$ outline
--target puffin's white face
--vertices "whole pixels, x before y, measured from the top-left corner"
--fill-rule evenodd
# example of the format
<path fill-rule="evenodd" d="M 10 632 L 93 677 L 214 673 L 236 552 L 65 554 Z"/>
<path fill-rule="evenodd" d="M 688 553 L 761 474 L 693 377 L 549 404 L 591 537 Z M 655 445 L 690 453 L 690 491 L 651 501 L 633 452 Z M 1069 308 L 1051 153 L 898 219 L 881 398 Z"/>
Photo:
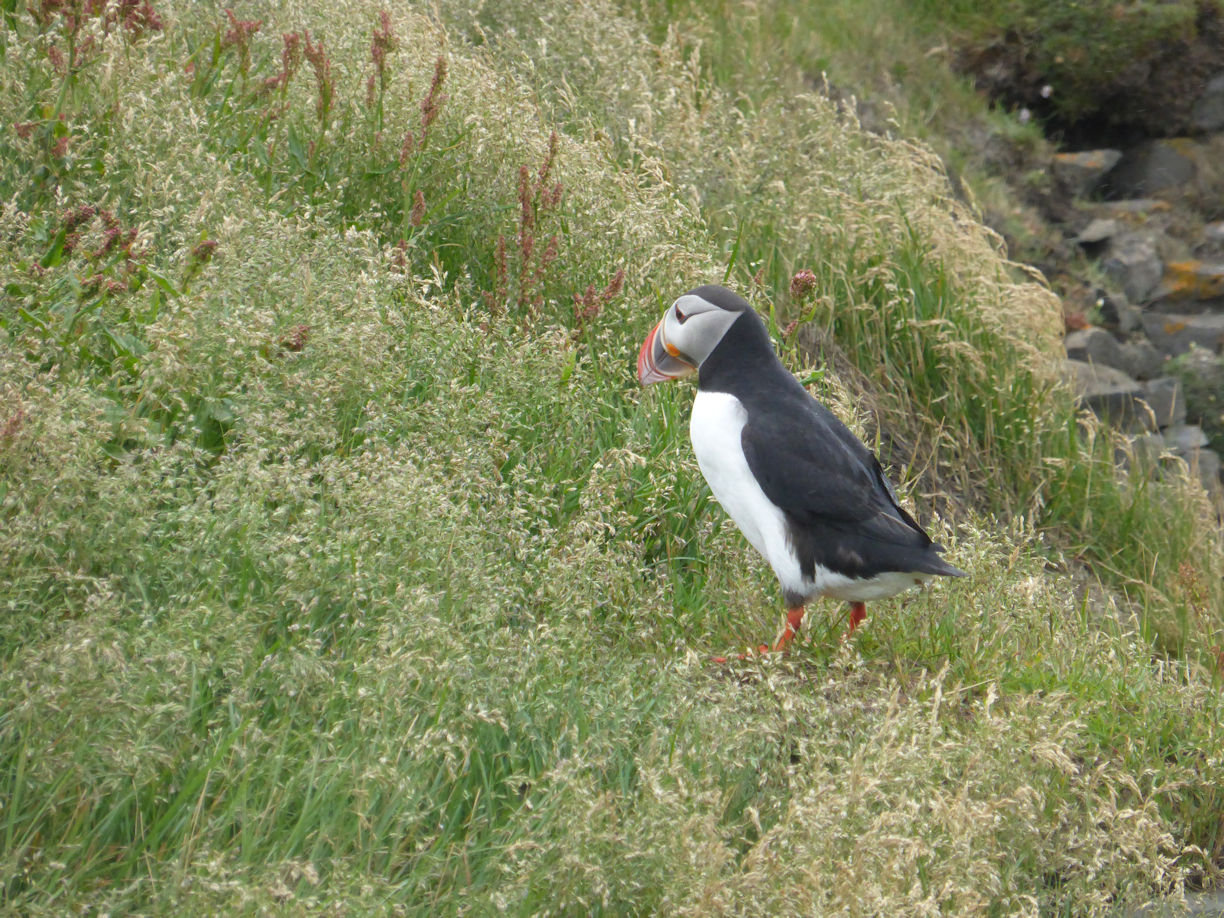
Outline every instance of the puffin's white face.
<path fill-rule="evenodd" d="M 704 298 L 695 291 L 690 291 L 676 300 L 644 341 L 639 353 L 637 365 L 639 380 L 643 385 L 681 377 L 696 372 L 743 311 L 725 308 Z M 721 291 L 738 300 L 730 291 Z"/>

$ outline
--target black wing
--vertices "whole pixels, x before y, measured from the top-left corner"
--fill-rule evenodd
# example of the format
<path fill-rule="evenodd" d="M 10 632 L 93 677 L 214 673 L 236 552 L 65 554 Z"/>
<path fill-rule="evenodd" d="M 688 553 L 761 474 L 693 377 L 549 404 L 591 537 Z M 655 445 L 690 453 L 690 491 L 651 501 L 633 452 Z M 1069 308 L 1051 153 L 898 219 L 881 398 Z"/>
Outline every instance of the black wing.
<path fill-rule="evenodd" d="M 939 548 L 899 503 L 875 456 L 833 415 L 804 391 L 802 399 L 794 398 L 768 412 L 753 412 L 741 435 L 742 445 L 750 468 L 768 498 L 785 512 L 803 572 L 810 577 L 816 563 L 852 577 L 869 577 L 885 571 L 914 571 L 951 574 L 960 573 L 937 557 Z"/>

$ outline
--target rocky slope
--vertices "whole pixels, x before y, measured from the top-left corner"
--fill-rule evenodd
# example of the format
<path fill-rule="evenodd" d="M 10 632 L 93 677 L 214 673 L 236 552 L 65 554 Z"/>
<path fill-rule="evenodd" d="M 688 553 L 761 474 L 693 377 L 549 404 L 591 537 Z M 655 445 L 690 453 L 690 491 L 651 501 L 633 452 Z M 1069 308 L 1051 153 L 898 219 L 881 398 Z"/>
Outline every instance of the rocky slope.
<path fill-rule="evenodd" d="M 1047 245 L 1037 264 L 1064 299 L 1067 325 L 1065 375 L 1089 409 L 1130 433 L 1133 456 L 1156 465 L 1174 456 L 1191 464 L 1211 493 L 1221 496 L 1221 454 L 1224 450 L 1224 192 L 1224 46 L 1218 28 L 1203 27 L 1198 39 L 1180 50 L 1188 63 L 1178 71 L 1179 96 L 1161 109 L 1152 105 L 1153 93 L 1168 91 L 1140 81 L 1109 99 L 1114 110 L 1095 113 L 1074 124 L 1050 116 L 1051 139 L 1065 146 L 1044 162 L 1026 164 L 1044 174 L 1044 182 L 1023 188 L 1023 196 L 1039 212 Z M 1017 118 L 1032 118 L 1025 93 L 1037 110 L 1056 90 L 1029 75 L 1009 74 L 1025 84 L 1007 83 L 1008 71 L 997 62 L 977 61 L 980 86 L 1016 107 Z M 1167 71 L 1176 59 L 1174 47 L 1154 56 Z"/>

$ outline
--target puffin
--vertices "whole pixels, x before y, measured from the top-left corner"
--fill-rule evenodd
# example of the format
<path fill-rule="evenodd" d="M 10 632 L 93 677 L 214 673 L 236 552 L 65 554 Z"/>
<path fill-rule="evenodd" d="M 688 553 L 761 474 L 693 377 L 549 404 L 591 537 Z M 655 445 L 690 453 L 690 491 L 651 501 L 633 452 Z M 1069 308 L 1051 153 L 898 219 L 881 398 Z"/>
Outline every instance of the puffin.
<path fill-rule="evenodd" d="M 887 598 L 939 576 L 962 577 L 966 574 L 939 557 L 943 550 L 901 505 L 876 456 L 787 370 L 775 353 L 765 323 L 745 299 L 724 287 L 704 284 L 677 298 L 641 344 L 636 365 L 642 386 L 697 374 L 698 384 L 690 419 L 690 438 L 698 465 L 714 497 L 776 574 L 787 606 L 787 623 L 771 650 L 781 653 L 798 633 L 808 601 L 826 596 L 849 603 L 849 637 L 866 616 L 865 602 Z"/>

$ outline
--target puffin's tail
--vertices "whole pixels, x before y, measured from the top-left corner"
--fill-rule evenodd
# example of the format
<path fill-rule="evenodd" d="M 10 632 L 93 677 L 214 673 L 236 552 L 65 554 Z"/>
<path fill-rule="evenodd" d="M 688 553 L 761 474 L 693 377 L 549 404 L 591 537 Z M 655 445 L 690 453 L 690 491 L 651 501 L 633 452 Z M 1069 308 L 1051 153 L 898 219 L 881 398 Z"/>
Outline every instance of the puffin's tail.
<path fill-rule="evenodd" d="M 967 573 L 949 564 L 935 553 L 947 550 L 940 543 L 932 543 L 929 547 L 930 551 L 924 559 L 924 563 L 920 570 L 925 573 L 943 576 L 958 577 L 967 577 Z"/>

